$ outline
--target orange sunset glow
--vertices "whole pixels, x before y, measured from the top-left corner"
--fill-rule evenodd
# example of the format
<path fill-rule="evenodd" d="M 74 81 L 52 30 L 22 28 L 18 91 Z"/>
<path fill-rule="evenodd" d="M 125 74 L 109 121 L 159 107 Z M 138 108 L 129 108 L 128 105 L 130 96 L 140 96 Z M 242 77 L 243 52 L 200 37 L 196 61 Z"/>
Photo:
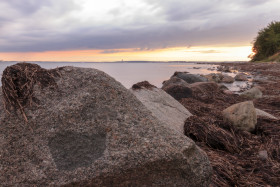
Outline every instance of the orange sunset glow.
<path fill-rule="evenodd" d="M 105 50 L 109 52 L 104 53 L 102 50 L 83 50 L 61 51 L 34 52 L 18 52 L 0 53 L 2 60 L 9 61 L 69 61 L 75 62 L 79 61 L 88 62 L 118 61 L 124 60 L 125 61 L 133 61 L 137 60 L 150 61 L 187 61 L 185 60 L 192 61 L 244 61 L 248 60 L 248 56 L 251 52 L 251 46 L 242 46 L 238 47 L 210 47 L 212 48 L 202 47 L 185 48 L 183 47 L 171 48 L 152 50 L 147 51 L 138 49 L 131 49 Z"/>

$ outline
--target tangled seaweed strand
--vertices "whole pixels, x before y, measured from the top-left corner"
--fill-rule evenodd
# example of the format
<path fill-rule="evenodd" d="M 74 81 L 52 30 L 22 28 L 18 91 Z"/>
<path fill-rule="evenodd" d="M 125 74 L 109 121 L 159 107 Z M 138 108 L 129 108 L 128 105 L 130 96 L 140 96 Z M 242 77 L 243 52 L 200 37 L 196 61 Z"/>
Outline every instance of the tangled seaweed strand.
<path fill-rule="evenodd" d="M 180 101 L 194 116 L 188 118 L 185 122 L 184 130 L 186 135 L 195 141 L 207 154 L 213 168 L 212 182 L 211 187 L 218 186 L 280 186 L 280 120 L 262 118 L 258 118 L 255 132 L 252 133 L 236 130 L 233 125 L 223 119 L 221 111 L 233 104 L 243 101 L 243 98 L 235 95 L 228 95 L 210 90 L 202 95 L 198 90 L 194 98 L 185 98 Z M 271 114 L 276 114 L 275 110 L 279 107 L 279 97 L 265 98 L 253 101 L 260 108 L 275 112 Z M 264 150 L 267 151 L 267 159 L 262 159 L 258 153 Z"/>
<path fill-rule="evenodd" d="M 1 81 L 2 83 L 3 101 L 6 110 L 9 114 L 13 110 L 19 110 L 23 116 L 25 121 L 28 122 L 26 115 L 25 116 L 24 108 L 31 107 L 34 102 L 37 103 L 36 99 L 34 95 L 34 85 L 37 84 L 42 88 L 50 86 L 57 86 L 54 77 L 59 75 L 58 71 L 52 70 L 47 70 L 40 67 L 39 65 L 27 63 L 19 63 L 8 67 L 3 71 L 3 75 Z"/>

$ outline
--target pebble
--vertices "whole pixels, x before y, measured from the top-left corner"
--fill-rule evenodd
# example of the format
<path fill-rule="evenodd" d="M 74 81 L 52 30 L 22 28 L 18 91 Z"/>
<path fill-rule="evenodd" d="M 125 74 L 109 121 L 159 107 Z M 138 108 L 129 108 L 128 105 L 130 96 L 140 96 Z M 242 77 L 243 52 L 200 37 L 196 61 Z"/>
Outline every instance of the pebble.
<path fill-rule="evenodd" d="M 264 161 L 268 159 L 268 154 L 266 150 L 261 150 L 263 151 L 259 151 L 259 155 L 258 155 L 260 159 Z"/>

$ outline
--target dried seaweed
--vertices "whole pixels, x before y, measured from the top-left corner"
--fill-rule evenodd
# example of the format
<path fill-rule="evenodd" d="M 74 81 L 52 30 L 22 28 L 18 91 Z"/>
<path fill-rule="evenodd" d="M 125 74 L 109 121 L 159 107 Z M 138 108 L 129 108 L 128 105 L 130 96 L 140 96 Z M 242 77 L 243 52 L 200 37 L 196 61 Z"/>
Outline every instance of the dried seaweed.
<path fill-rule="evenodd" d="M 133 91 L 134 90 L 141 89 L 145 88 L 148 89 L 156 88 L 157 87 L 151 84 L 147 81 L 143 81 L 138 83 L 137 83 L 132 86 Z"/>
<path fill-rule="evenodd" d="M 205 117 L 190 116 L 192 117 L 188 118 L 186 122 L 184 127 L 185 131 L 185 135 L 186 135 L 196 141 L 203 142 L 207 144 L 210 147 L 215 148 L 213 149 L 225 150 L 229 152 L 234 153 L 239 152 L 239 145 L 240 143 L 236 137 L 226 130 L 223 129 L 215 125 L 215 120 Z"/>
<path fill-rule="evenodd" d="M 244 101 L 244 98 L 234 95 L 227 95 L 214 89 L 197 90 L 198 94 L 195 93 L 193 98 L 185 98 L 179 101 L 194 115 L 187 119 L 184 126 L 185 134 L 196 142 L 207 154 L 213 168 L 213 173 L 211 186 L 280 186 L 280 120 L 275 120 L 262 118 L 258 118 L 258 122 L 256 126 L 256 130 L 252 133 L 240 131 L 234 128 L 234 126 L 223 119 L 221 111 L 233 104 Z M 280 97 L 274 95 L 270 97 L 265 97 L 261 99 L 255 99 L 254 103 L 256 107 L 266 111 L 278 117 L 280 116 Z M 274 94 L 278 92 L 280 88 L 267 85 L 266 94 Z M 260 157 L 260 151 L 266 151 L 268 156 L 265 158 Z"/>
<path fill-rule="evenodd" d="M 3 71 L 3 75 L 1 81 L 2 83 L 3 101 L 6 110 L 9 114 L 12 111 L 20 111 L 23 116 L 26 123 L 28 120 L 24 112 L 24 108 L 31 107 L 33 103 L 38 103 L 38 102 L 34 94 L 34 87 L 37 83 L 41 88 L 50 87 L 57 87 L 56 83 L 54 79 L 55 76 L 59 76 L 58 72 L 54 70 L 47 70 L 40 67 L 39 65 L 27 63 L 19 63 L 8 67 Z"/>

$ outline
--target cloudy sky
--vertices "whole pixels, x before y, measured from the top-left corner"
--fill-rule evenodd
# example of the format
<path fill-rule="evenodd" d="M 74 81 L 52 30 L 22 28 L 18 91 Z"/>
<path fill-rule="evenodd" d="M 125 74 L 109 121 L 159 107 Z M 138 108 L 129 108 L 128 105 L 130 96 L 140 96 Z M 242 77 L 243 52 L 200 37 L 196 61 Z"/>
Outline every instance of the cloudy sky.
<path fill-rule="evenodd" d="M 259 30 L 272 21 L 280 21 L 279 10 L 280 0 L 149 0 L 0 0 L 0 60 L 20 60 L 85 61 L 138 60 L 230 60 L 246 60 L 251 51 L 251 43 Z"/>

